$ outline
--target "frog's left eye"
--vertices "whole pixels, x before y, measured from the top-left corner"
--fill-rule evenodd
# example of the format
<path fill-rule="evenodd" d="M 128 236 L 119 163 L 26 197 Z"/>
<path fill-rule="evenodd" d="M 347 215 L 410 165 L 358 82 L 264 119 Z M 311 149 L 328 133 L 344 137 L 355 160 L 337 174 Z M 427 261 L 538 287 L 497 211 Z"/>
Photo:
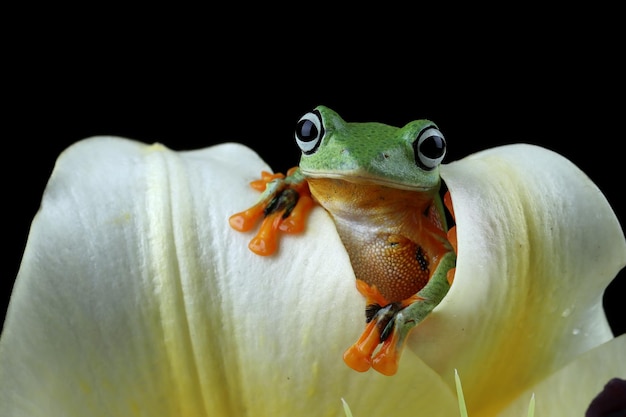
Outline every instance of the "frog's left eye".
<path fill-rule="evenodd" d="M 295 139 L 297 144 L 305 155 L 309 155 L 315 152 L 319 146 L 324 135 L 324 130 L 321 115 L 317 110 L 308 113 L 301 117 L 296 126 L 295 133 Z"/>
<path fill-rule="evenodd" d="M 446 142 L 444 137 L 438 129 L 434 127 L 428 127 L 420 132 L 420 133 L 413 143 L 414 151 L 417 165 L 423 169 L 430 170 L 438 166 L 444 158 L 446 151 Z"/>

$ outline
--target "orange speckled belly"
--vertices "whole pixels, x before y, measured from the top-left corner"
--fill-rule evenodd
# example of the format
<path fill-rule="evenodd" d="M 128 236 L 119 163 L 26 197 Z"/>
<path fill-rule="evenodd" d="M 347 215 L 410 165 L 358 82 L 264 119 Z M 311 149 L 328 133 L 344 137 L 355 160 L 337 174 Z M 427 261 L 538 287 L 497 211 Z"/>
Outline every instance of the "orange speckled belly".
<path fill-rule="evenodd" d="M 353 269 L 357 278 L 376 288 L 388 302 L 402 301 L 414 295 L 426 285 L 438 259 L 441 250 L 439 240 L 432 237 L 433 226 L 425 224 L 432 221 L 428 215 L 436 190 L 427 193 L 409 190 L 396 189 L 375 184 L 356 183 L 335 179 L 308 179 L 309 186 L 314 197 L 333 217 L 339 234 L 349 255 Z"/>

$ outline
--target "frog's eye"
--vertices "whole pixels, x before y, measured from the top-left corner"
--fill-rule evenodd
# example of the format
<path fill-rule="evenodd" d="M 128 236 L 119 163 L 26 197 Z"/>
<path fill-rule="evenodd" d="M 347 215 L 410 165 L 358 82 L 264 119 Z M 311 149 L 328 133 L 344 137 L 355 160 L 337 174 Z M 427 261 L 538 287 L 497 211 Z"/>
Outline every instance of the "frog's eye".
<path fill-rule="evenodd" d="M 321 114 L 316 110 L 308 113 L 301 117 L 296 126 L 295 133 L 295 139 L 298 146 L 305 155 L 309 155 L 315 152 L 319 146 L 324 135 L 324 128 L 322 122 Z"/>
<path fill-rule="evenodd" d="M 444 158 L 446 151 L 446 142 L 441 132 L 436 127 L 428 127 L 420 132 L 413 144 L 417 165 L 423 169 L 430 170 L 438 166 Z"/>

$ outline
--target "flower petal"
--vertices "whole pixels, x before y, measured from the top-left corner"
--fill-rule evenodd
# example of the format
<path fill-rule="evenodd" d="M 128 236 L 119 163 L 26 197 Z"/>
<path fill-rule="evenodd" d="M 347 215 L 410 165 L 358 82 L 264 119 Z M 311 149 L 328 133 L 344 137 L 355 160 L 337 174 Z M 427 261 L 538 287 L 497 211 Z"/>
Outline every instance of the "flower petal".
<path fill-rule="evenodd" d="M 584 173 L 558 154 L 533 145 L 511 145 L 487 150 L 442 167 L 441 174 L 450 190 L 455 210 L 458 238 L 458 259 L 455 280 L 449 293 L 428 320 L 418 326 L 409 343 L 414 352 L 453 385 L 453 368 L 459 369 L 470 414 L 495 412 L 526 388 L 536 383 L 585 352 L 609 340 L 612 336 L 604 315 L 601 302 L 604 289 L 626 262 L 626 242 L 618 221 L 603 195 Z"/>
<path fill-rule="evenodd" d="M 600 393 L 607 382 L 613 377 L 624 377 L 626 368 L 626 335 L 622 335 L 585 353 L 536 385 L 530 388 L 502 413 L 500 417 L 517 417 L 526 415 L 528 400 L 534 392 L 536 400 L 535 415 L 542 416 L 566 417 L 571 416 L 583 416 L 594 398 Z"/>
<path fill-rule="evenodd" d="M 406 355 L 399 373 L 391 379 L 372 372 L 359 374 L 342 364 L 342 353 L 362 331 L 364 302 L 356 290 L 352 270 L 330 219 L 322 209 L 314 210 L 305 235 L 285 237 L 277 255 L 266 259 L 252 254 L 246 247 L 250 236 L 230 230 L 227 216 L 250 205 L 259 196 L 246 185 L 267 167 L 251 150 L 239 145 L 227 144 L 192 152 L 174 152 L 158 144 L 150 146 L 119 138 L 101 137 L 79 142 L 64 152 L 58 161 L 33 224 L 0 341 L 0 415 L 56 416 L 111 415 L 155 416 L 236 415 L 342 415 L 341 397 L 347 400 L 355 416 L 414 415 L 417 409 L 427 415 L 453 416 L 457 413 L 455 396 L 439 376 L 413 355 Z"/>

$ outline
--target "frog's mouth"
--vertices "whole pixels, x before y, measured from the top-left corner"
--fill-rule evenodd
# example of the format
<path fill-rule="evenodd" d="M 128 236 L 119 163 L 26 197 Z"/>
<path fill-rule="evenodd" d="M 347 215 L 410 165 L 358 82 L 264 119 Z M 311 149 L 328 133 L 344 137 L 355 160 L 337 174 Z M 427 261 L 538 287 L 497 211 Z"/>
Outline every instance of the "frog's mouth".
<path fill-rule="evenodd" d="M 330 171 L 321 172 L 319 171 L 309 171 L 302 169 L 301 170 L 305 177 L 314 179 L 318 181 L 326 179 L 336 181 L 343 181 L 356 184 L 369 185 L 376 185 L 389 188 L 421 192 L 431 191 L 438 186 L 437 184 L 431 185 L 417 185 L 413 183 L 408 183 L 399 179 L 385 178 L 376 177 L 366 172 L 360 171 L 351 171 L 338 173 Z"/>

